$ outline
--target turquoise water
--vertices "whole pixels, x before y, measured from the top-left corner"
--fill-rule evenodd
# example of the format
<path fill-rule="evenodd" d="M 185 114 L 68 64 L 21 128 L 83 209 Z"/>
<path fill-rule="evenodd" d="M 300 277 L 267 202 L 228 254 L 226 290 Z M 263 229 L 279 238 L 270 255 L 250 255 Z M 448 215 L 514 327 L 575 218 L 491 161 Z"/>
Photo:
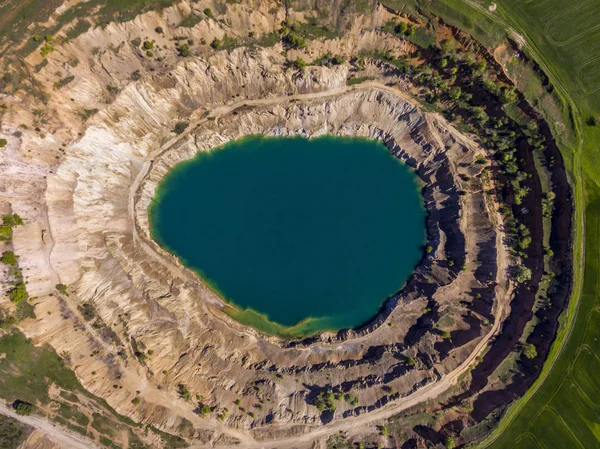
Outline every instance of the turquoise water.
<path fill-rule="evenodd" d="M 385 299 L 401 289 L 422 257 L 426 234 L 425 224 L 426 214 L 414 172 L 391 155 L 383 144 L 374 140 L 326 136 L 314 139 L 250 137 L 236 141 L 177 165 L 158 186 L 156 196 L 150 207 L 151 232 L 159 244 L 180 258 L 183 264 L 192 269 L 229 303 L 235 305 L 232 315 L 261 329 L 274 332 L 293 325 L 302 334 L 324 329 L 335 330 L 360 326 L 375 316 Z"/>

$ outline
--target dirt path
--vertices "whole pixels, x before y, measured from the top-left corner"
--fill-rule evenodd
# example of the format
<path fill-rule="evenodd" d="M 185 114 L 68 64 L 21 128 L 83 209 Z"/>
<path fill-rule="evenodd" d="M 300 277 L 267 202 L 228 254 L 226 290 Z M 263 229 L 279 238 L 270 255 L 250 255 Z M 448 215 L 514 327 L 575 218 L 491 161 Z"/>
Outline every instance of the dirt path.
<path fill-rule="evenodd" d="M 94 442 L 58 424 L 54 423 L 43 417 L 35 415 L 23 416 L 17 415 L 11 408 L 7 407 L 4 403 L 0 403 L 0 413 L 11 417 L 26 425 L 32 427 L 45 435 L 63 448 L 68 449 L 101 449 Z"/>

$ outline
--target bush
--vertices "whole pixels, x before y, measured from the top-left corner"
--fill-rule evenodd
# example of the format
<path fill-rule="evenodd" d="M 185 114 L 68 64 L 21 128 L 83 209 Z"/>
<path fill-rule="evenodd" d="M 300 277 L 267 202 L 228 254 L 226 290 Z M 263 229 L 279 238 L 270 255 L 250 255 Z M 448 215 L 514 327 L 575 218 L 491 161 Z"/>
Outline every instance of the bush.
<path fill-rule="evenodd" d="M 346 393 L 344 397 L 345 400 L 352 405 L 357 405 L 358 401 L 358 398 L 352 394 L 350 393 Z"/>
<path fill-rule="evenodd" d="M 177 47 L 179 56 L 184 57 L 186 57 L 190 55 L 190 48 L 189 44 L 183 44 Z"/>
<path fill-rule="evenodd" d="M 61 293 L 67 295 L 68 293 L 67 289 L 67 285 L 63 284 L 56 284 L 55 288 Z"/>
<path fill-rule="evenodd" d="M 381 426 L 380 430 L 381 434 L 384 438 L 387 438 L 389 436 L 389 432 L 386 426 Z"/>
<path fill-rule="evenodd" d="M 207 8 L 203 10 L 204 13 L 207 17 L 212 18 L 213 16 L 212 10 L 209 8 Z"/>
<path fill-rule="evenodd" d="M 335 402 L 335 396 L 333 392 L 330 391 L 326 393 L 321 391 L 315 400 L 315 407 L 320 411 L 328 410 L 326 411 L 334 412 L 336 409 Z"/>
<path fill-rule="evenodd" d="M 302 70 L 306 67 L 307 64 L 306 63 L 302 58 L 298 57 L 294 62 L 294 65 L 297 69 Z"/>
<path fill-rule="evenodd" d="M 444 440 L 444 446 L 448 449 L 454 449 L 456 446 L 456 444 L 453 438 L 449 436 L 446 436 Z"/>
<path fill-rule="evenodd" d="M 190 400 L 191 398 L 191 394 L 190 392 L 185 385 L 180 383 L 179 385 L 178 383 L 177 391 L 179 396 L 186 401 Z"/>
<path fill-rule="evenodd" d="M 17 264 L 17 257 L 13 251 L 5 251 L 0 259 L 0 261 L 6 265 L 11 265 L 13 266 Z"/>
<path fill-rule="evenodd" d="M 221 48 L 222 44 L 222 41 L 219 39 L 215 37 L 211 43 L 210 45 L 213 49 L 217 50 Z"/>
<path fill-rule="evenodd" d="M 172 131 L 173 132 L 177 134 L 181 134 L 182 133 L 186 130 L 189 125 L 187 123 L 183 122 L 178 122 L 175 126 Z"/>
<path fill-rule="evenodd" d="M 592 127 L 597 126 L 597 120 L 595 117 L 591 116 L 588 116 L 586 120 L 586 125 Z"/>
<path fill-rule="evenodd" d="M 426 246 L 426 252 L 429 254 L 433 252 L 433 247 L 431 245 L 427 245 L 429 246 Z"/>
<path fill-rule="evenodd" d="M 163 33 L 163 28 L 161 27 L 156 27 L 155 30 L 156 33 L 161 34 Z"/>
<path fill-rule="evenodd" d="M 537 350 L 535 346 L 533 344 L 529 343 L 525 343 L 523 346 L 523 355 L 528 359 L 533 359 L 537 357 Z"/>
<path fill-rule="evenodd" d="M 517 282 L 522 283 L 531 280 L 532 273 L 530 269 L 520 264 L 517 268 L 516 278 Z"/>
<path fill-rule="evenodd" d="M 140 398 L 138 397 L 136 397 L 131 401 L 133 405 L 138 406 L 141 402 Z"/>
<path fill-rule="evenodd" d="M 73 76 L 67 76 L 54 83 L 54 86 L 53 86 L 55 90 L 66 86 L 73 81 L 75 77 Z"/>
<path fill-rule="evenodd" d="M 28 298 L 28 294 L 24 283 L 22 280 L 17 282 L 14 286 L 8 293 L 9 299 L 14 303 L 20 303 Z"/>
<path fill-rule="evenodd" d="M 149 50 L 153 48 L 154 44 L 152 41 L 146 41 L 143 43 L 143 47 L 145 50 Z"/>
<path fill-rule="evenodd" d="M 12 406 L 18 415 L 26 416 L 32 414 L 34 410 L 34 406 L 31 404 L 27 402 L 18 399 L 13 402 Z"/>
<path fill-rule="evenodd" d="M 303 49 L 307 46 L 305 38 L 298 34 L 292 31 L 284 36 L 283 41 L 289 46 L 293 48 L 299 49 Z"/>
<path fill-rule="evenodd" d="M 207 415 L 211 412 L 211 408 L 207 405 L 202 403 L 198 403 L 198 405 L 196 409 L 194 409 L 194 413 L 201 417 L 203 417 Z"/>
<path fill-rule="evenodd" d="M 0 140 L 0 148 L 5 147 L 7 145 L 8 141 L 6 139 L 2 138 Z"/>

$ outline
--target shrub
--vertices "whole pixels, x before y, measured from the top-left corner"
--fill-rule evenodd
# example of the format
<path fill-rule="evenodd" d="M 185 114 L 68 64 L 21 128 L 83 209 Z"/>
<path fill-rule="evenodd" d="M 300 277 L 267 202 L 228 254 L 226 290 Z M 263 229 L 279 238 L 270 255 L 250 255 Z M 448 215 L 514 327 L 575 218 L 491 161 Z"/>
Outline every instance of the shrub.
<path fill-rule="evenodd" d="M 28 294 L 24 282 L 20 279 L 8 293 L 9 299 L 14 303 L 20 303 L 28 298 Z"/>
<path fill-rule="evenodd" d="M 8 141 L 6 139 L 2 138 L 0 140 L 0 148 L 5 147 L 7 145 Z"/>
<path fill-rule="evenodd" d="M 163 28 L 159 26 L 160 27 L 156 27 L 155 30 L 156 33 L 161 34 L 163 33 Z"/>
<path fill-rule="evenodd" d="M 405 356 L 406 358 L 407 364 L 410 366 L 414 366 L 416 363 L 415 359 L 410 356 Z"/>
<path fill-rule="evenodd" d="M 591 116 L 588 116 L 586 120 L 586 125 L 592 127 L 597 126 L 597 120 L 595 117 Z"/>
<path fill-rule="evenodd" d="M 143 47 L 145 50 L 149 50 L 153 48 L 154 44 L 152 41 L 146 41 L 143 43 Z"/>
<path fill-rule="evenodd" d="M 444 446 L 448 449 L 454 449 L 456 446 L 455 442 L 453 438 L 449 436 L 446 436 L 444 440 Z"/>
<path fill-rule="evenodd" d="M 194 409 L 194 413 L 201 417 L 203 417 L 207 415 L 211 412 L 211 408 L 207 405 L 202 403 L 198 403 L 198 405 L 196 409 Z"/>
<path fill-rule="evenodd" d="M 140 404 L 141 402 L 140 398 L 139 397 L 135 397 L 131 402 L 132 402 L 132 404 L 136 406 Z"/>
<path fill-rule="evenodd" d="M 50 52 L 54 51 L 54 49 L 53 45 L 49 43 L 45 43 L 41 48 L 40 51 L 42 57 L 45 58 Z"/>
<path fill-rule="evenodd" d="M 351 393 L 347 393 L 344 395 L 344 399 L 349 403 L 352 405 L 356 405 L 358 402 L 358 398 L 352 394 Z"/>
<path fill-rule="evenodd" d="M 426 252 L 429 254 L 433 252 L 433 247 L 431 245 L 427 245 L 426 248 Z"/>
<path fill-rule="evenodd" d="M 212 10 L 209 8 L 207 8 L 203 10 L 204 13 L 207 17 L 212 18 L 213 16 Z"/>
<path fill-rule="evenodd" d="M 153 51 L 149 50 L 148 51 L 147 49 L 146 54 L 149 57 L 153 57 L 154 55 Z"/>
<path fill-rule="evenodd" d="M 183 122 L 178 122 L 173 129 L 172 132 L 176 134 L 180 134 L 184 132 L 187 128 L 189 126 L 187 123 Z"/>
<path fill-rule="evenodd" d="M 177 47 L 179 56 L 184 57 L 186 57 L 190 55 L 190 48 L 189 44 L 183 44 Z"/>
<path fill-rule="evenodd" d="M 222 41 L 219 39 L 215 37 L 211 43 L 210 45 L 213 49 L 217 50 L 221 48 L 222 44 Z"/>
<path fill-rule="evenodd" d="M 68 294 L 67 287 L 65 284 L 59 284 L 61 283 L 57 284 L 56 284 L 55 288 L 61 293 L 66 295 Z"/>
<path fill-rule="evenodd" d="M 31 404 L 27 402 L 18 399 L 13 402 L 12 406 L 18 415 L 27 416 L 25 415 L 30 415 L 32 414 L 34 410 L 34 406 Z"/>
<path fill-rule="evenodd" d="M 531 280 L 532 273 L 530 269 L 522 265 L 517 266 L 516 278 L 517 282 L 522 283 Z"/>
<path fill-rule="evenodd" d="M 177 391 L 179 396 L 186 401 L 190 400 L 191 398 L 191 394 L 190 392 L 184 384 L 180 383 L 177 387 Z"/>
<path fill-rule="evenodd" d="M 64 87 L 73 81 L 75 77 L 73 76 L 67 76 L 54 83 L 54 86 L 53 86 L 55 90 Z"/>
<path fill-rule="evenodd" d="M 523 355 L 528 359 L 533 359 L 537 357 L 537 350 L 535 346 L 533 344 L 529 343 L 525 343 L 523 346 Z"/>
<path fill-rule="evenodd" d="M 17 264 L 17 257 L 13 251 L 5 251 L 0 259 L 0 261 L 6 265 L 13 265 L 13 266 Z"/>
<path fill-rule="evenodd" d="M 298 34 L 292 31 L 285 35 L 283 39 L 285 43 L 289 46 L 293 48 L 299 49 L 303 49 L 306 48 L 306 42 L 305 38 Z"/>
<path fill-rule="evenodd" d="M 327 411 L 333 412 L 337 409 L 334 402 L 335 400 L 335 396 L 333 392 L 330 391 L 326 393 L 321 391 L 315 400 L 315 407 L 320 411 L 328 410 Z"/>
<path fill-rule="evenodd" d="M 305 68 L 307 64 L 306 63 L 302 58 L 298 57 L 294 62 L 294 66 L 298 69 L 301 70 Z"/>
<path fill-rule="evenodd" d="M 389 436 L 389 432 L 386 426 L 381 426 L 380 430 L 381 434 L 384 438 L 387 438 Z"/>

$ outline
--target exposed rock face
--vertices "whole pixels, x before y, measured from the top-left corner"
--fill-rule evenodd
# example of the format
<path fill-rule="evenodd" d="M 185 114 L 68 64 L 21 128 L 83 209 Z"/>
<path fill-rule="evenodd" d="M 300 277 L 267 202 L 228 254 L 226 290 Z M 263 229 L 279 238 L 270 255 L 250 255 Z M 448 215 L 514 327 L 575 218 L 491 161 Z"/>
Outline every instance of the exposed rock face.
<path fill-rule="evenodd" d="M 401 90 L 373 81 L 346 88 L 347 67 L 311 67 L 301 72 L 285 70 L 275 51 L 238 49 L 180 63 L 167 73 L 157 73 L 126 85 L 108 105 L 87 122 L 82 138 L 67 146 L 57 168 L 52 161 L 26 162 L 24 151 L 45 143 L 12 138 L 7 154 L 12 155 L 1 182 L 6 190 L 35 199 L 26 206 L 12 203 L 29 223 L 15 235 L 15 246 L 24 267 L 34 268 L 38 277 L 30 281 L 30 294 L 37 295 L 36 320 L 23 323 L 25 332 L 69 357 L 69 362 L 86 388 L 103 398 L 120 413 L 176 434 L 184 418 L 193 424 L 198 442 L 219 441 L 225 444 L 290 437 L 319 429 L 325 421 L 333 428 L 345 418 L 372 414 L 372 420 L 386 417 L 444 391 L 456 381 L 498 331 L 512 292 L 506 276 L 507 257 L 500 223 L 492 195 L 493 183 L 474 161 L 485 153 L 478 145 L 455 130 L 438 115 L 425 112 Z M 400 294 L 390 299 L 374 322 L 362 329 L 322 334 L 298 343 L 262 334 L 229 318 L 222 310 L 224 304 L 171 255 L 162 250 L 150 237 L 147 210 L 158 183 L 176 163 L 249 134 L 318 136 L 327 133 L 342 136 L 364 136 L 383 140 L 392 153 L 414 168 L 421 181 L 427 209 L 429 238 L 432 249 Z M 319 411 L 313 404 L 318 393 L 326 389 L 357 396 L 357 404 L 339 400 L 334 414 Z M 177 389 L 181 383 L 214 411 L 203 419 L 192 412 L 197 406 L 180 398 Z M 97 76 L 76 83 L 70 93 L 77 100 L 100 85 Z M 66 97 L 54 94 L 57 110 L 68 117 L 70 104 L 58 104 Z M 170 132 L 179 119 L 191 124 L 180 136 Z M 357 47 L 369 45 L 375 33 L 366 33 L 352 43 Z M 57 283 L 68 285 L 69 296 L 52 291 Z M 81 308 L 92 307 L 95 318 L 86 322 Z M 3 128 L 13 132 L 18 121 Z M 137 395 L 142 405 L 131 404 Z"/>

